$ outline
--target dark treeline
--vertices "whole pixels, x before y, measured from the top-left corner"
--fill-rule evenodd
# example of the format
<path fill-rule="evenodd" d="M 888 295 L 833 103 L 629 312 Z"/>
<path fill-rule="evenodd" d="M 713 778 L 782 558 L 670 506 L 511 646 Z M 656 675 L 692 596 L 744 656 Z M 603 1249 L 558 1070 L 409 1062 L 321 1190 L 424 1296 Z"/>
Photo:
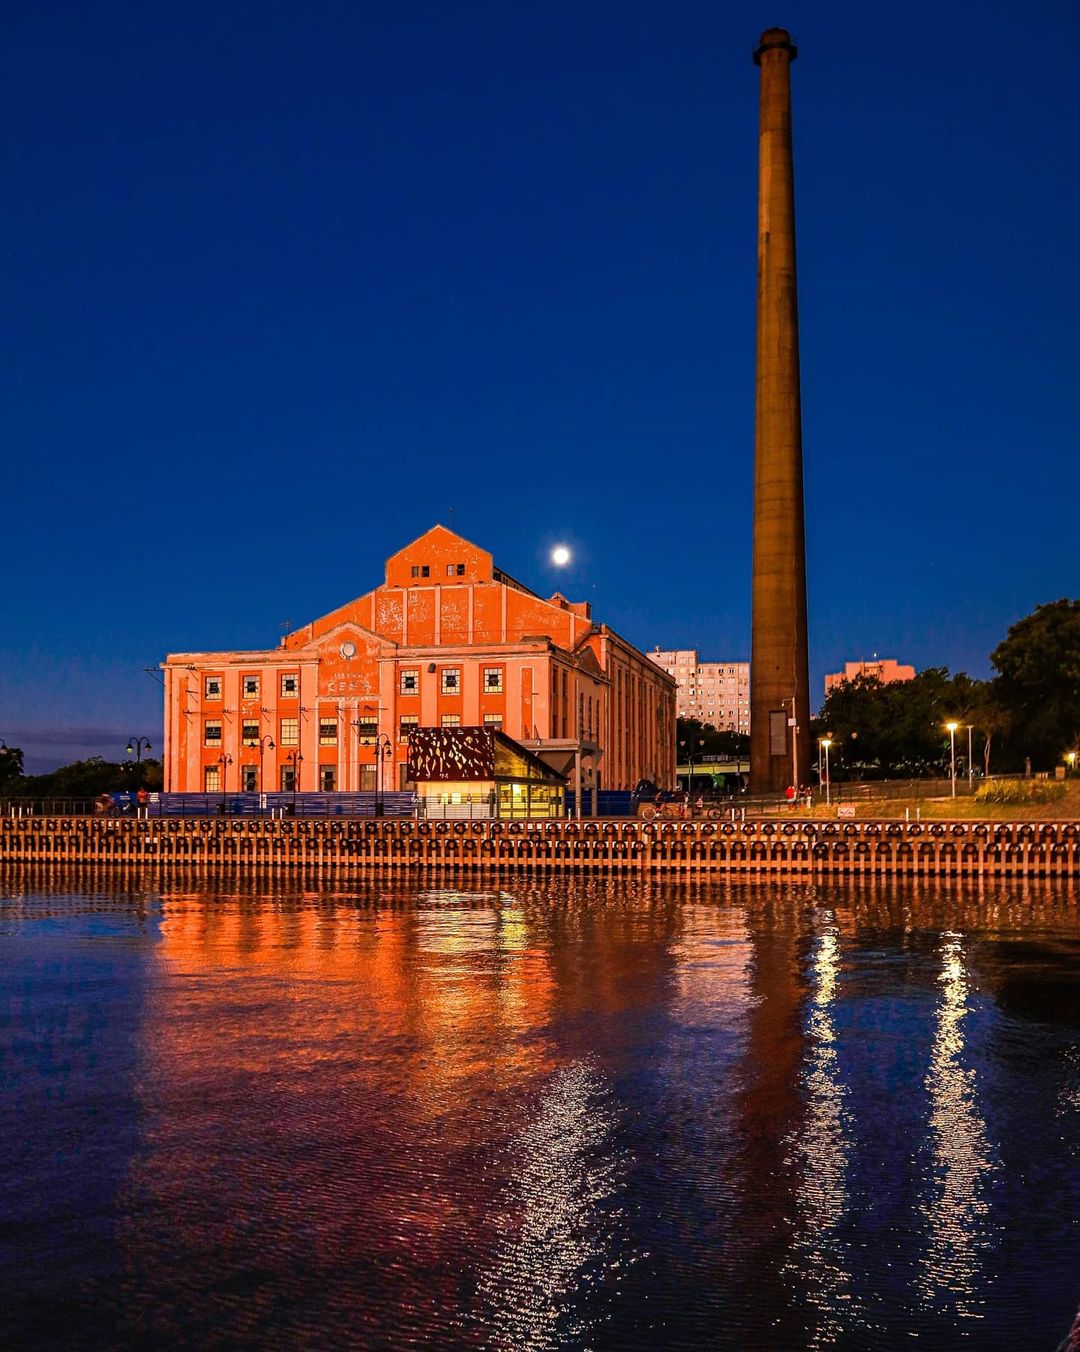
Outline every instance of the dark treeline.
<path fill-rule="evenodd" d="M 26 775 L 22 774 L 23 756 L 19 748 L 9 748 L 6 753 L 0 748 L 0 794 L 10 797 L 51 798 L 92 798 L 104 792 L 135 790 L 141 787 L 151 790 L 160 790 L 163 782 L 161 762 L 145 758 L 140 764 L 133 762 L 110 763 L 99 757 L 78 761 L 42 775 Z"/>

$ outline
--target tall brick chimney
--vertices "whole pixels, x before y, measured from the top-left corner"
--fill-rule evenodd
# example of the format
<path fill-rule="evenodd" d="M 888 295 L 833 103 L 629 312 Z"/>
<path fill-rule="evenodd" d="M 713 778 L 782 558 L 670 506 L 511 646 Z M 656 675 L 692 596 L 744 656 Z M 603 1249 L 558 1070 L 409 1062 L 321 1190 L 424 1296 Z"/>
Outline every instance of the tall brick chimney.
<path fill-rule="evenodd" d="M 775 27 L 764 32 L 753 58 L 760 69 L 759 192 L 755 420 L 755 478 L 751 674 L 751 792 L 782 792 L 789 784 L 810 781 L 810 753 L 807 621 L 791 110 L 790 66 L 797 52 L 787 31 Z"/>

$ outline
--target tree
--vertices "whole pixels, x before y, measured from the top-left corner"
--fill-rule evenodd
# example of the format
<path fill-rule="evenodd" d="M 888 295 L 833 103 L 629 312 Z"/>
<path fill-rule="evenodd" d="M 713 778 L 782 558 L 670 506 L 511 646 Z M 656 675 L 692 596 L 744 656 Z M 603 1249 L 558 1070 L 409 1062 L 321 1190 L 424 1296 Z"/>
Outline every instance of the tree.
<path fill-rule="evenodd" d="M 1036 768 L 1051 769 L 1067 750 L 1075 749 L 1080 735 L 1080 600 L 1064 599 L 1038 606 L 1033 613 L 1010 627 L 1006 637 L 991 654 L 991 662 L 999 674 L 995 684 L 996 698 L 1011 720 L 1013 746 L 1030 756 Z"/>
<path fill-rule="evenodd" d="M 97 797 L 100 793 L 121 790 L 134 791 L 137 787 L 130 762 L 107 763 L 100 757 L 92 757 L 85 760 L 74 762 L 42 775 L 21 777 L 6 787 L 0 778 L 0 788 L 6 788 L 7 794 L 39 799 L 73 799 Z M 151 792 L 162 788 L 162 766 L 159 760 L 149 759 L 142 762 L 142 786 Z M 0 773 L 4 763 L 0 760 Z M 0 747 L 0 758 L 4 753 Z"/>
<path fill-rule="evenodd" d="M 972 723 L 976 731 L 983 739 L 982 753 L 983 773 L 988 778 L 991 772 L 991 749 L 996 739 L 1009 732 L 1011 721 L 1008 712 L 1001 703 L 997 690 L 997 682 L 977 682 L 979 688 L 971 707 L 965 714 L 963 721 Z"/>
<path fill-rule="evenodd" d="M 17 789 L 22 778 L 23 772 L 23 752 L 21 748 L 2 746 L 0 750 L 0 792 L 11 793 Z"/>
<path fill-rule="evenodd" d="M 832 688 L 811 730 L 817 739 L 828 734 L 836 745 L 831 757 L 850 772 L 867 777 L 917 777 L 947 772 L 950 762 L 950 742 L 944 726 L 950 720 L 978 726 L 979 711 L 987 701 L 987 684 L 960 673 L 952 677 L 946 668 L 928 668 L 909 681 L 883 684 L 875 677 L 861 676 Z M 960 741 L 961 754 L 967 749 Z"/>
<path fill-rule="evenodd" d="M 125 787 L 125 765 L 105 762 L 101 757 L 93 757 L 58 768 L 50 773 L 25 778 L 20 787 L 20 793 L 33 798 L 92 798 L 103 792 Z"/>
<path fill-rule="evenodd" d="M 688 751 L 695 755 L 717 755 L 729 757 L 746 757 L 749 753 L 749 736 L 732 731 L 718 730 L 711 725 L 694 718 L 677 718 L 676 747 L 681 762 Z"/>

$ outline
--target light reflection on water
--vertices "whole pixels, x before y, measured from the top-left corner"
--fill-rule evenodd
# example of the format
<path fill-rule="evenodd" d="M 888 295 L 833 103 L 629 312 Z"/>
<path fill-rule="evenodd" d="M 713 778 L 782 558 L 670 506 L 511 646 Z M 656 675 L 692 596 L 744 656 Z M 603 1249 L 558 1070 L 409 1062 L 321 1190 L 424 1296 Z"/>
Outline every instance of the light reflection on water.
<path fill-rule="evenodd" d="M 795 1287 L 804 1284 L 807 1300 L 817 1315 L 808 1340 L 809 1347 L 829 1347 L 855 1323 L 852 1284 L 842 1226 L 849 1203 L 847 1188 L 848 1156 L 855 1143 L 855 1125 L 849 1112 L 839 1061 L 833 1013 L 840 967 L 840 937 L 831 913 L 825 912 L 814 940 L 806 1029 L 806 1062 L 802 1077 L 805 1113 L 789 1138 L 789 1167 L 795 1172 L 797 1220 L 787 1274 Z"/>
<path fill-rule="evenodd" d="M 1036 890 L 962 891 L 851 887 L 527 883 L 475 892 L 379 882 L 367 890 L 147 890 L 0 892 L 0 1346 L 639 1347 L 825 1348 L 1054 1347 L 1075 1311 L 1080 1195 L 1079 921 L 1071 896 Z"/>
<path fill-rule="evenodd" d="M 537 1350 L 588 1345 L 594 1331 L 583 1295 L 606 1276 L 618 1278 L 630 1259 L 623 1255 L 622 1220 L 617 1196 L 625 1184 L 621 1162 L 610 1141 L 615 1121 L 609 1094 L 595 1068 L 582 1061 L 559 1068 L 545 1088 L 535 1116 L 512 1143 L 508 1184 L 498 1206 L 500 1241 L 490 1268 L 479 1277 L 480 1319 L 499 1346 Z"/>
<path fill-rule="evenodd" d="M 952 1305 L 959 1316 L 977 1318 L 986 1304 L 979 1279 L 982 1256 L 993 1240 L 990 1190 L 998 1164 L 980 1108 L 980 1090 L 975 1069 L 966 1062 L 966 1029 L 971 1016 L 969 983 L 961 934 L 946 932 L 941 941 L 940 997 L 935 1014 L 935 1026 L 926 1086 L 931 1101 L 925 1153 L 930 1157 L 921 1209 L 926 1229 L 926 1246 L 920 1262 L 919 1294 L 925 1309 Z"/>

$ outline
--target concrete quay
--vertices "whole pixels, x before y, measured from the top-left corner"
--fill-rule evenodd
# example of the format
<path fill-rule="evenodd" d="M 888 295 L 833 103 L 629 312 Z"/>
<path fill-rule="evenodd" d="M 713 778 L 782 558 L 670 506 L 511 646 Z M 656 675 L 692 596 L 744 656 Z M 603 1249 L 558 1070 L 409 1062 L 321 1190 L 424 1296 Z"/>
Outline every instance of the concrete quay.
<path fill-rule="evenodd" d="M 0 864 L 67 864 L 179 866 L 235 875 L 282 875 L 310 869 L 343 877 L 373 871 L 404 875 L 451 871 L 468 873 L 575 872 L 584 874 L 652 876 L 767 875 L 790 877 L 854 875 L 1075 878 L 1080 875 L 1080 822 L 921 822 L 816 820 L 724 822 L 643 822 L 629 819 L 506 821 L 430 821 L 365 819 L 299 820 L 155 818 L 134 820 L 75 817 L 23 817 L 0 821 Z"/>

